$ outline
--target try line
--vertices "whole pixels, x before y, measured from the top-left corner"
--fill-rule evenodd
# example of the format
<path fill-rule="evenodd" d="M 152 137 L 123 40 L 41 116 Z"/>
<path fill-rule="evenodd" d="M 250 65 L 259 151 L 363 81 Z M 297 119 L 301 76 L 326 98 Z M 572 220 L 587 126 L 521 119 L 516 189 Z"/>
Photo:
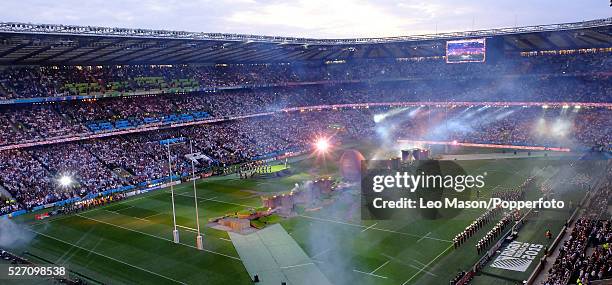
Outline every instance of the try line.
<path fill-rule="evenodd" d="M 86 219 L 88 219 L 99 223 L 108 225 L 123 229 L 129 231 L 137 233 L 148 236 L 154 238 L 166 241 L 172 243 L 175 241 L 155 235 L 143 232 L 133 229 L 114 224 L 89 217 L 81 215 L 82 214 L 77 214 L 76 216 Z M 240 258 L 239 258 L 207 249 L 203 249 L 203 251 L 230 258 L 236 260 L 240 261 Z M 178 243 L 178 244 L 196 249 L 198 249 L 194 246 L 182 243 Z"/>

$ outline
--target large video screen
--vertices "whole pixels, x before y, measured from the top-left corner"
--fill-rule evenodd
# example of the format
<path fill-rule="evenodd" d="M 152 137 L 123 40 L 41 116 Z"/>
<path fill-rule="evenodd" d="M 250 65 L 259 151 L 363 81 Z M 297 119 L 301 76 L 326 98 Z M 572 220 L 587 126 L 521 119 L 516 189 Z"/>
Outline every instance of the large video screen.
<path fill-rule="evenodd" d="M 485 37 L 480 39 L 471 39 L 463 40 L 447 41 L 446 50 L 446 59 L 447 63 L 455 63 L 478 62 L 485 62 L 486 54 L 486 48 Z"/>

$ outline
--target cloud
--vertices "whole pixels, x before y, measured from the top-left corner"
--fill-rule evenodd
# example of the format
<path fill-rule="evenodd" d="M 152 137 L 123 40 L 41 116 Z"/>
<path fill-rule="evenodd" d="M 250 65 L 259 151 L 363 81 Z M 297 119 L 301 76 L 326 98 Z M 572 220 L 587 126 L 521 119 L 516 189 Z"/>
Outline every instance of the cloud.
<path fill-rule="evenodd" d="M 279 27 L 285 29 L 290 28 L 297 32 L 296 36 L 306 36 L 316 33 L 320 36 L 334 37 L 339 36 L 348 37 L 401 35 L 407 33 L 403 27 L 412 21 L 387 12 L 376 4 L 365 1 L 336 0 L 332 1 L 324 0 L 299 0 L 294 2 L 278 3 L 272 3 L 258 6 L 258 9 L 237 11 L 228 17 L 228 21 L 238 24 L 249 26 L 254 30 L 269 30 Z"/>
<path fill-rule="evenodd" d="M 484 1 L 474 0 L 455 1 L 451 0 L 308 0 L 281 1 L 277 0 L 97 0 L 66 0 L 58 1 L 36 0 L 2 0 L 1 21 L 141 28 L 211 32 L 238 33 L 325 38 L 392 36 L 493 28 L 501 27 L 569 22 L 609 17 L 608 1 L 572 1 L 545 0 L 533 1 L 526 5 L 519 5 L 513 0 Z"/>
<path fill-rule="evenodd" d="M 411 1 L 405 2 L 400 2 L 396 5 L 402 9 L 412 11 L 416 14 L 431 18 L 438 16 L 445 11 L 444 6 L 438 3 L 428 2 L 419 3 L 415 3 Z"/>

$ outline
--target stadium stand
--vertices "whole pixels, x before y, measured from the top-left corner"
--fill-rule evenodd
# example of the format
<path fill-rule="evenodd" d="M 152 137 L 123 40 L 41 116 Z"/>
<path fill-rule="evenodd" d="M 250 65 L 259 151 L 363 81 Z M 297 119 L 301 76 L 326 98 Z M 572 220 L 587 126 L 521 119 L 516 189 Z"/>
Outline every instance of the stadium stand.
<path fill-rule="evenodd" d="M 213 172 L 226 166 L 310 149 L 313 137 L 322 134 L 333 135 L 339 139 L 382 135 L 373 118 L 376 113 L 387 111 L 396 104 L 411 104 L 414 118 L 395 123 L 388 119 L 393 128 L 386 135 L 396 138 L 452 140 L 483 143 L 611 149 L 612 130 L 606 126 L 612 117 L 611 48 L 607 42 L 583 40 L 579 33 L 585 29 L 595 35 L 608 35 L 609 19 L 568 25 L 573 29 L 564 30 L 557 27 L 536 27 L 532 33 L 517 32 L 511 36 L 529 39 L 548 37 L 545 31 L 575 38 L 572 43 L 553 47 L 520 48 L 515 45 L 510 37 L 498 36 L 505 44 L 503 57 L 485 64 L 447 64 L 444 58 L 443 40 L 463 35 L 438 35 L 429 42 L 377 39 L 380 43 L 358 45 L 351 41 L 329 43 L 324 41 L 284 38 L 282 47 L 275 50 L 253 48 L 251 57 L 270 60 L 248 62 L 229 46 L 225 52 L 227 39 L 210 39 L 205 48 L 196 40 L 184 39 L 185 56 L 172 56 L 173 50 L 135 50 L 123 55 L 123 45 L 108 45 L 108 50 L 56 45 L 55 54 L 32 52 L 28 58 L 20 58 L 19 50 L 29 44 L 16 44 L 23 28 L 42 28 L 28 24 L 0 24 L 0 167 L 0 184 L 10 195 L 0 214 L 23 210 L 125 187 L 146 187 L 172 178 L 190 175 L 189 142 L 207 159 L 198 159 L 197 172 Z M 430 125 L 449 117 L 458 118 L 475 110 L 480 110 L 476 117 L 491 119 L 473 121 L 468 131 L 451 125 L 440 135 L 429 129 Z M 563 132 L 563 138 L 544 133 L 536 135 L 533 129 L 541 120 L 552 125 L 560 117 L 567 119 L 571 131 Z M 166 140 L 178 140 L 171 147 L 173 174 L 168 172 Z M 67 188 L 57 184 L 58 177 L 72 175 L 77 183 Z M 40 36 L 64 31 L 48 24 L 38 31 Z M 123 30 L 126 43 L 142 36 L 135 30 Z M 191 56 L 191 45 L 195 54 L 207 55 L 206 49 L 218 49 L 212 58 Z M 277 43 L 279 39 L 262 37 L 260 47 Z M 63 36 L 79 39 L 78 33 Z M 547 111 L 547 103 L 558 107 Z M 380 51 L 380 45 L 386 46 L 387 51 Z M 39 44 L 53 43 L 54 38 Z M 499 106 L 489 107 L 487 101 Z M 307 42 L 314 45 L 309 51 Z"/>
<path fill-rule="evenodd" d="M 552 266 L 547 273 L 547 279 L 542 283 L 546 285 L 565 284 L 591 284 L 592 281 L 598 280 L 609 279 L 612 275 L 612 250 L 609 243 L 612 242 L 612 231 L 610 227 L 610 215 L 608 211 L 608 200 L 610 196 L 611 187 L 610 180 L 610 173 L 608 173 L 607 181 L 593 192 L 588 210 L 584 212 L 581 218 L 576 221 L 569 235 L 569 238 L 564 242 L 559 250 L 559 255 Z"/>

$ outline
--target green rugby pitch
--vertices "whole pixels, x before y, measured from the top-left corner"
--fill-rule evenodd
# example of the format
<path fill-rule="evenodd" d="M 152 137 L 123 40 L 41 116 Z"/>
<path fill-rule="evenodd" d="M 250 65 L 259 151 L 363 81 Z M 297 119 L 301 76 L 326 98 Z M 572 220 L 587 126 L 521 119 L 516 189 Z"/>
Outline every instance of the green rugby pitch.
<path fill-rule="evenodd" d="M 195 216 L 192 183 L 184 183 L 175 187 L 176 212 L 181 241 L 179 245 L 172 242 L 172 221 L 169 189 L 163 189 L 73 215 L 56 217 L 36 223 L 30 215 L 18 218 L 36 235 L 29 244 L 12 250 L 37 262 L 62 264 L 91 283 L 120 284 L 251 284 L 250 279 L 227 233 L 202 226 L 205 252 L 195 249 Z M 357 189 L 347 192 L 331 206 L 283 220 L 281 224 L 333 284 L 447 284 L 458 271 L 467 269 L 478 260 L 474 245 L 489 229 L 482 229 L 462 247 L 454 250 L 451 239 L 480 215 L 481 211 L 465 210 L 453 220 L 375 221 L 361 221 L 359 213 L 359 193 Z M 206 179 L 197 181 L 201 225 L 211 218 L 261 205 L 260 194 L 287 191 L 295 184 L 323 175 L 338 175 L 333 163 L 339 154 L 332 154 L 324 163 L 311 157 L 305 157 L 291 162 L 292 174 L 281 178 L 240 180 L 233 175 Z M 487 189 L 481 192 L 486 197 L 494 187 L 504 189 L 517 186 L 534 170 L 547 162 L 539 160 L 508 160 L 459 161 L 467 172 L 484 171 L 488 173 Z M 535 237 L 543 234 L 537 226 L 524 227 Z M 549 225 L 554 230 L 560 225 Z"/>

